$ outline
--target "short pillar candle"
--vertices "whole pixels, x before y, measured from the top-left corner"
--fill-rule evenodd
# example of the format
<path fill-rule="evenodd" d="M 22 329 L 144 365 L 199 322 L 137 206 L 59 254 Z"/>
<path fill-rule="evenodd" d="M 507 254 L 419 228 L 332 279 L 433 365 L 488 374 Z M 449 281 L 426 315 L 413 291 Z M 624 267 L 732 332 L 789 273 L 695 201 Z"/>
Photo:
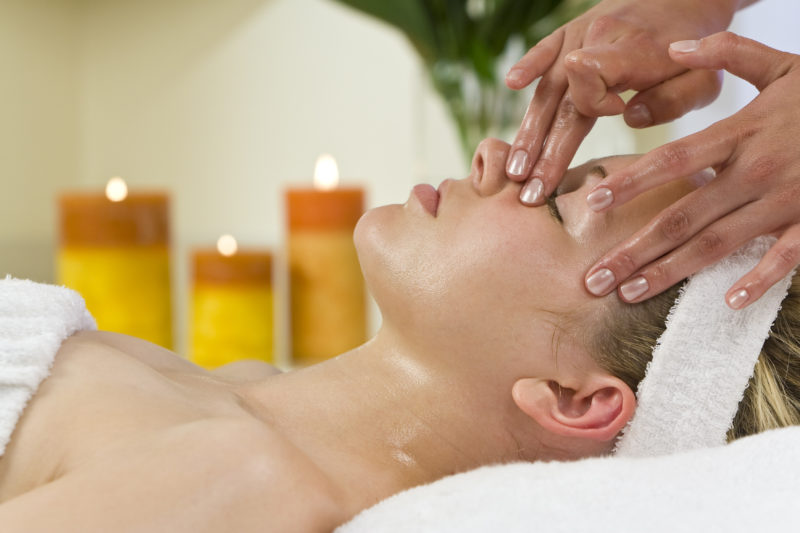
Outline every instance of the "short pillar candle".
<path fill-rule="evenodd" d="M 291 352 L 294 363 L 304 365 L 322 361 L 358 346 L 366 340 L 366 296 L 364 282 L 353 242 L 353 230 L 364 209 L 364 192 L 362 188 L 337 187 L 338 171 L 332 158 L 324 156 L 317 161 L 314 188 L 290 188 L 286 193 L 288 236 L 288 266 L 290 305 Z"/>
<path fill-rule="evenodd" d="M 211 369 L 240 360 L 254 359 L 274 363 L 274 336 L 272 274 L 272 256 L 267 250 L 239 250 L 232 236 L 224 236 L 219 239 L 216 249 L 196 250 L 193 254 L 193 274 L 191 344 L 191 360 L 201 366 Z"/>
<path fill-rule="evenodd" d="M 100 329 L 132 335 L 155 343 L 167 348 L 172 348 L 172 318 L 170 284 L 169 241 L 169 203 L 166 193 L 128 193 L 126 184 L 119 178 L 112 178 L 104 193 L 66 193 L 59 198 L 59 227 L 60 247 L 57 257 L 57 276 L 59 283 L 78 291 L 84 298 Z"/>

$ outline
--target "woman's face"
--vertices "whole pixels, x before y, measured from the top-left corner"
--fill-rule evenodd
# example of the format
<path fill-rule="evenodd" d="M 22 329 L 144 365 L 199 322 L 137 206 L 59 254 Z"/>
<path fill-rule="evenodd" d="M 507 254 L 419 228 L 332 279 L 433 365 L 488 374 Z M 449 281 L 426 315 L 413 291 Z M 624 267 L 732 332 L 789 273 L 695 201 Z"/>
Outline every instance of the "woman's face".
<path fill-rule="evenodd" d="M 590 315 L 602 311 L 609 301 L 589 295 L 582 280 L 588 267 L 603 253 L 640 228 L 662 208 L 692 189 L 685 179 L 668 185 L 601 215 L 590 210 L 585 199 L 589 190 L 607 174 L 634 161 L 637 156 L 618 156 L 594 160 L 568 171 L 551 206 L 525 207 L 518 199 L 521 185 L 506 179 L 504 164 L 509 146 L 497 140 L 487 140 L 478 148 L 469 178 L 443 181 L 437 192 L 429 186 L 416 186 L 405 204 L 381 206 L 364 214 L 356 229 L 355 239 L 365 277 L 383 313 L 385 324 L 403 332 L 420 349 L 445 350 L 525 357 L 540 350 L 552 350 L 554 327 L 566 312 Z"/>

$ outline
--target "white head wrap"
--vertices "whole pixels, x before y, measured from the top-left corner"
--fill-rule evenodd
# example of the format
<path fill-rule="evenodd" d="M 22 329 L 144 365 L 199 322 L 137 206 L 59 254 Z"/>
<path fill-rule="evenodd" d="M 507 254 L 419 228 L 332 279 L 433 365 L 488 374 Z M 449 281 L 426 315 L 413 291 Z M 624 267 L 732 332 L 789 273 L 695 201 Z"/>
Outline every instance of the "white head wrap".
<path fill-rule="evenodd" d="M 741 310 L 732 310 L 724 303 L 724 295 L 728 288 L 755 266 L 774 242 L 772 238 L 760 237 L 721 261 L 697 273 L 686 283 L 668 316 L 665 330 L 657 342 L 645 376 L 638 388 L 636 413 L 617 444 L 616 456 L 654 456 L 725 444 L 727 431 L 731 426 L 761 350 L 788 290 L 793 274 L 787 276 L 768 290 L 760 299 Z"/>

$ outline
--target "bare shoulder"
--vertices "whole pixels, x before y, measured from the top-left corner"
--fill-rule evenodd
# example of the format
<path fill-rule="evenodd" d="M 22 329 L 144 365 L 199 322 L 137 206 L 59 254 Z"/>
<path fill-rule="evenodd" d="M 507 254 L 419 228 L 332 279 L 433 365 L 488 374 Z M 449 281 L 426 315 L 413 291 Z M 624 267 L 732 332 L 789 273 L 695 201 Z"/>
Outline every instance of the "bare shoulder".
<path fill-rule="evenodd" d="M 282 374 L 281 370 L 265 362 L 256 360 L 241 360 L 221 366 L 211 371 L 214 375 L 236 381 L 254 381 L 263 379 L 278 374 Z"/>
<path fill-rule="evenodd" d="M 86 353 L 91 350 L 115 350 L 159 370 L 184 371 L 201 370 L 197 366 L 173 352 L 167 349 L 142 339 L 118 333 L 103 331 L 83 331 L 75 334 L 63 342 L 58 358 L 68 357 L 74 353 Z"/>
<path fill-rule="evenodd" d="M 126 449 L 104 455 L 63 477 L 0 505 L 0 522 L 28 531 L 39 530 L 82 531 L 131 529 L 182 532 L 249 531 L 330 531 L 347 518 L 340 504 L 337 487 L 301 452 L 267 426 L 245 419 L 220 418 L 194 421 L 160 431 L 131 443 Z"/>
<path fill-rule="evenodd" d="M 115 349 L 148 365 L 160 371 L 190 373 L 205 373 L 203 369 L 169 350 L 141 339 L 121 334 L 103 331 L 92 331 L 90 332 L 81 332 L 68 339 L 68 345 L 76 345 L 79 349 L 85 350 L 93 345 L 107 349 Z M 254 360 L 243 360 L 224 365 L 209 372 L 213 375 L 231 381 L 248 381 L 259 380 L 282 372 L 279 369 L 262 361 Z"/>

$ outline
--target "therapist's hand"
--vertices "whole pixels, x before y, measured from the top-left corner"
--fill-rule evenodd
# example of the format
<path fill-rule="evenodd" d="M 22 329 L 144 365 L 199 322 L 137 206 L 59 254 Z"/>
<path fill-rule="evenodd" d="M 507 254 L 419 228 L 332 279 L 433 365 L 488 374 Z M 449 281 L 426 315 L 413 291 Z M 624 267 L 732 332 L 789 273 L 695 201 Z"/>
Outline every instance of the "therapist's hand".
<path fill-rule="evenodd" d="M 581 16 L 561 27 L 532 48 L 508 73 L 506 83 L 511 89 L 520 89 L 541 77 L 510 152 L 506 167 L 507 175 L 514 181 L 529 181 L 521 196 L 522 203 L 539 206 L 557 186 L 581 142 L 591 129 L 597 116 L 623 113 L 627 123 L 637 128 L 669 121 L 711 101 L 718 95 L 721 81 L 716 72 L 705 70 L 687 70 L 685 66 L 672 61 L 667 52 L 669 43 L 683 39 L 696 39 L 727 28 L 733 15 L 735 2 L 730 0 L 604 0 Z M 640 92 L 626 105 L 617 93 L 631 88 Z"/>
<path fill-rule="evenodd" d="M 727 255 L 755 237 L 768 234 L 776 236 L 778 240 L 755 268 L 732 286 L 726 294 L 727 305 L 736 309 L 753 302 L 800 263 L 800 56 L 775 50 L 759 43 L 725 31 L 699 41 L 674 43 L 670 48 L 671 58 L 689 68 L 725 69 L 755 85 L 761 93 L 742 110 L 700 132 L 653 150 L 631 165 L 608 176 L 590 192 L 587 200 L 594 211 L 613 209 L 642 193 L 668 181 L 697 174 L 710 167 L 716 171 L 716 177 L 661 212 L 644 228 L 601 258 L 587 273 L 586 288 L 597 295 L 607 294 L 619 285 L 620 298 L 629 302 L 638 302 L 661 292 L 691 274 Z"/>

